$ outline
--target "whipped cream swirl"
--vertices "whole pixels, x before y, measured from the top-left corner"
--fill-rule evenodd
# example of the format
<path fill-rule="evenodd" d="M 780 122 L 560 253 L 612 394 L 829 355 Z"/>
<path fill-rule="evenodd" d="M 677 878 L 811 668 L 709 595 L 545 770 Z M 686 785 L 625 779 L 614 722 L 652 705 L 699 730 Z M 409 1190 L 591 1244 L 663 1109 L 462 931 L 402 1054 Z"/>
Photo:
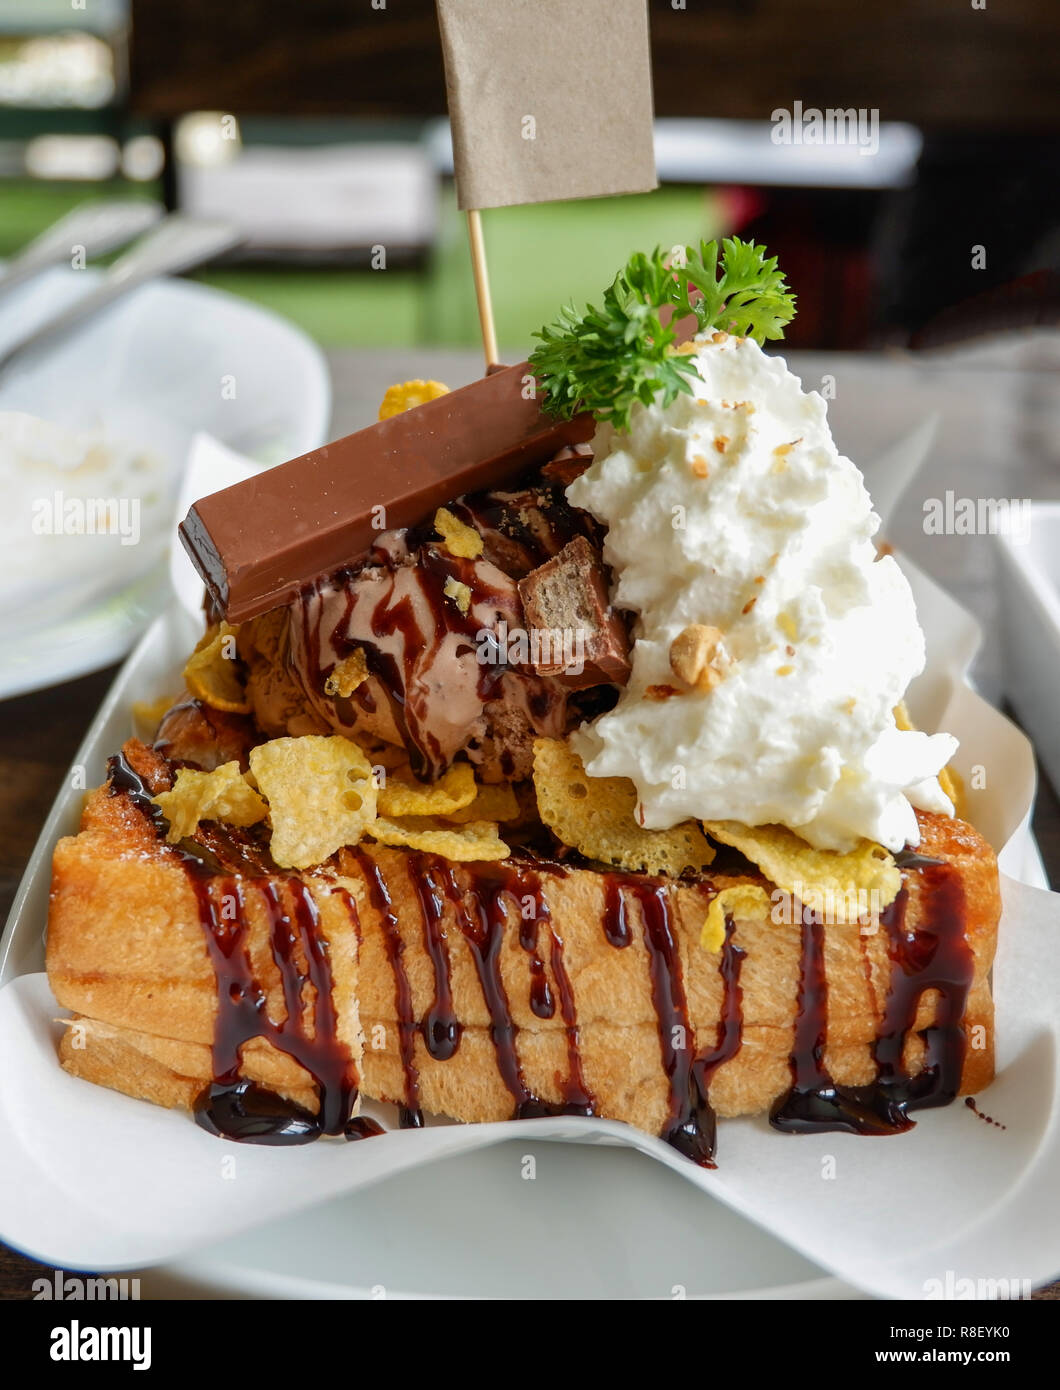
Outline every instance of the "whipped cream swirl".
<path fill-rule="evenodd" d="M 863 836 L 893 850 L 920 842 L 914 808 L 953 814 L 936 777 L 958 746 L 953 736 L 898 730 L 893 710 L 925 663 L 924 641 L 908 582 L 893 557 L 877 555 L 873 539 L 879 525 L 859 470 L 835 448 L 827 422 L 825 402 L 753 341 L 718 335 L 696 339 L 693 351 L 702 382 L 668 406 L 635 407 L 628 433 L 602 423 L 595 436 L 593 465 L 567 489 L 568 500 L 608 525 L 603 554 L 614 574 L 612 601 L 636 614 L 632 677 L 614 709 L 572 734 L 572 741 L 593 776 L 626 776 L 637 784 L 643 825 L 663 829 L 687 818 L 787 825 L 817 848 L 848 850 Z M 691 686 L 671 666 L 671 643 L 695 624 L 720 632 L 711 681 Z"/>

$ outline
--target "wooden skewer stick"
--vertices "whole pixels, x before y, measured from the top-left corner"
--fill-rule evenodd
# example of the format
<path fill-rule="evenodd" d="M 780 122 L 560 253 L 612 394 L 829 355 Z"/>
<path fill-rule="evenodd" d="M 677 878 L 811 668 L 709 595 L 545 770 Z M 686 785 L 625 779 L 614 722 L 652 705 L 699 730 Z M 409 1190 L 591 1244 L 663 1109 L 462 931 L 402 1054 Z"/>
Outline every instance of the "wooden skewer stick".
<path fill-rule="evenodd" d="M 476 209 L 468 209 L 467 214 L 470 251 L 481 333 L 487 369 L 498 363 L 498 353 L 480 211 Z"/>

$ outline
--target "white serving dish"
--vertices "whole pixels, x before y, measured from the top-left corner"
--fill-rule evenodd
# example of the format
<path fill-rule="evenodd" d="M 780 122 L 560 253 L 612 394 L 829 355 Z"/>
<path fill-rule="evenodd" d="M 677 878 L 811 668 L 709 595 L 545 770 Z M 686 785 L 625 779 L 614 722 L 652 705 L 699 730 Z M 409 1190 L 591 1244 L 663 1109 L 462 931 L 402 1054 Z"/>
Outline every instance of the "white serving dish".
<path fill-rule="evenodd" d="M 1002 606 L 1002 636 L 1006 657 L 1006 692 L 1019 718 L 1032 735 L 1037 753 L 1055 786 L 1060 787 L 1060 502 L 1033 502 L 1030 509 L 1030 523 L 1025 533 L 1003 532 L 994 536 Z"/>
<path fill-rule="evenodd" d="M 139 1270 L 145 1293 L 161 1296 L 342 1297 L 465 1295 L 667 1297 L 680 1285 L 689 1297 L 833 1298 L 868 1292 L 905 1296 L 924 1285 L 924 1271 L 989 1267 L 1004 1255 L 1039 1282 L 1060 1271 L 1060 1214 L 1052 1197 L 1060 1139 L 1054 1075 L 1060 959 L 1049 934 L 1057 916 L 1055 898 L 1012 882 L 1006 889 L 1026 930 L 1004 933 L 996 983 L 1006 1022 L 990 1101 L 1010 1124 L 1005 1136 L 978 1122 L 962 1105 L 929 1113 L 909 1136 L 881 1142 L 836 1135 L 783 1138 L 756 1119 L 722 1123 L 719 1171 L 706 1174 L 649 1136 L 610 1122 L 565 1119 L 399 1132 L 353 1147 L 319 1144 L 295 1151 L 238 1150 L 240 1182 L 217 1184 L 218 1161 L 228 1151 L 186 1119 L 68 1078 L 54 1063 L 55 1006 L 41 975 L 51 849 L 57 837 L 76 828 L 81 791 L 68 782 L 52 810 L 16 900 L 0 960 L 0 1046 L 21 1063 L 0 1076 L 0 1123 L 8 1129 L 0 1154 L 0 1236 L 59 1267 Z M 997 771 L 988 793 L 971 793 L 971 816 L 1000 851 L 1003 868 L 1015 879 L 1044 882 L 1028 825 L 1034 786 L 1034 759 L 1023 735 L 982 701 L 963 680 L 978 640 L 975 625 L 944 593 L 909 566 L 933 660 L 909 696 L 913 717 L 924 727 L 949 727 L 965 740 L 957 769 L 982 761 Z M 129 733 L 129 703 L 169 691 L 195 633 L 190 617 L 174 606 L 152 627 L 117 679 L 75 760 L 90 786 L 102 778 L 106 758 Z M 897 1245 L 893 1218 L 869 1194 L 893 1186 L 911 1194 L 908 1230 Z M 542 1185 L 531 1196 L 511 1157 L 535 1156 Z M 836 1154 L 846 1181 L 822 1185 L 820 1162 Z M 520 1250 L 518 1267 L 502 1268 L 500 1249 Z M 669 1239 L 676 1223 L 696 1238 Z M 949 1180 L 958 1162 L 965 1180 Z"/>
<path fill-rule="evenodd" d="M 138 288 L 48 350 L 16 359 L 0 376 L 0 411 L 23 411 L 77 431 L 131 444 L 157 461 L 150 486 L 169 494 L 168 519 L 195 432 L 206 432 L 265 467 L 298 455 L 325 441 L 330 413 L 330 377 L 322 352 L 301 330 L 256 305 L 191 281 L 159 280 Z M 122 554 L 129 563 L 109 584 L 101 579 L 89 603 L 79 602 L 80 582 L 72 581 L 66 607 L 56 595 L 63 616 L 16 626 L 14 615 L 5 614 L 0 666 L 0 699 L 54 684 L 110 664 L 125 654 L 170 598 L 166 556 L 172 535 L 163 532 Z M 55 307 L 74 301 L 94 284 L 98 272 L 56 268 L 15 289 L 0 302 L 0 352 L 22 329 L 29 329 Z M 41 564 L 47 570 L 47 550 L 40 548 Z"/>

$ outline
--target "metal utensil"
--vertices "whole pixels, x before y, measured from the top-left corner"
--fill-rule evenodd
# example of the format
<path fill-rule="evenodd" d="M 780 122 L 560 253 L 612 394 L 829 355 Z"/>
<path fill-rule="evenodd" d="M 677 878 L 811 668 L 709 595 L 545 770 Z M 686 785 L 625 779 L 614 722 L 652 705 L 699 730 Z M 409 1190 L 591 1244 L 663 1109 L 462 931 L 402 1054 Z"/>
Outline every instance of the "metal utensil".
<path fill-rule="evenodd" d="M 64 335 L 132 289 L 154 278 L 169 274 L 178 274 L 215 259 L 241 242 L 244 235 L 230 224 L 196 219 L 180 214 L 171 214 L 153 231 L 112 264 L 79 299 L 56 310 L 54 314 L 9 345 L 0 356 L 0 372 L 18 356 L 41 347 Z"/>
<path fill-rule="evenodd" d="M 81 204 L 52 224 L 7 262 L 0 272 L 0 296 L 53 265 L 71 261 L 79 248 L 84 248 L 85 258 L 91 260 L 124 246 L 143 234 L 160 219 L 163 210 L 160 204 L 144 199 L 123 199 Z"/>

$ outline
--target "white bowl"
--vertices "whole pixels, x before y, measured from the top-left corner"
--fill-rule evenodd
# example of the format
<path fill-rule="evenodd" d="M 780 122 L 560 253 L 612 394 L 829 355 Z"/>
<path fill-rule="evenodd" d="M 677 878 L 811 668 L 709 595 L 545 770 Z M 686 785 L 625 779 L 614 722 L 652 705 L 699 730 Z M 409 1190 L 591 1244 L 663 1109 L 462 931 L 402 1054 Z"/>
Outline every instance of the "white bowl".
<path fill-rule="evenodd" d="M 16 359 L 0 376 L 0 411 L 22 411 L 108 441 L 124 441 L 153 457 L 152 483 L 173 506 L 193 435 L 202 430 L 266 467 L 314 448 L 326 440 L 330 409 L 330 380 L 323 354 L 302 332 L 275 315 L 229 295 L 189 281 L 159 280 L 137 289 L 52 348 Z M 91 599 L 78 598 L 84 587 L 72 582 L 65 612 L 45 622 L 7 623 L 0 658 L 0 699 L 41 688 L 105 666 L 122 656 L 168 600 L 168 530 L 136 546 L 135 562 L 91 585 Z M 41 276 L 0 300 L 0 350 L 53 309 L 80 297 L 97 278 L 96 272 L 59 269 Z M 43 580 L 48 568 L 47 546 L 39 549 Z"/>
<path fill-rule="evenodd" d="M 1006 692 L 1019 718 L 1032 736 L 1037 752 L 1055 786 L 1060 786 L 1060 502 L 1033 502 L 1030 511 L 1030 524 L 1024 534 L 1013 532 L 995 535 L 1002 607 L 1002 637 L 1006 654 Z"/>

